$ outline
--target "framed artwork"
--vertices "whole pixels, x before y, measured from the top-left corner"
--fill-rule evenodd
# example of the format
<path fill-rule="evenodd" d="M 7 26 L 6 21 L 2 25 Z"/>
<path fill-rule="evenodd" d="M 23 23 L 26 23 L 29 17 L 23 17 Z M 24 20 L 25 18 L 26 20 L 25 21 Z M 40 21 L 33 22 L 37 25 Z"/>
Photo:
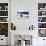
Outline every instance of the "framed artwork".
<path fill-rule="evenodd" d="M 19 9 L 17 12 L 17 17 L 20 18 L 29 18 L 29 10 L 27 9 Z"/>
<path fill-rule="evenodd" d="M 46 37 L 46 29 L 39 29 L 39 37 Z"/>

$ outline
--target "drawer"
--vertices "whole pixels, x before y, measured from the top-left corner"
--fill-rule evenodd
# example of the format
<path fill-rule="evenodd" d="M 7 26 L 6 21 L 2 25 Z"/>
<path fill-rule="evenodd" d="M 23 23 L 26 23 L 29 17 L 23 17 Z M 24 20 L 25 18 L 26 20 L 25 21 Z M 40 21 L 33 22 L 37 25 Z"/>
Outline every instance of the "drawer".
<path fill-rule="evenodd" d="M 1 37 L 0 40 L 0 45 L 7 45 L 8 43 L 8 39 L 6 38 Z"/>

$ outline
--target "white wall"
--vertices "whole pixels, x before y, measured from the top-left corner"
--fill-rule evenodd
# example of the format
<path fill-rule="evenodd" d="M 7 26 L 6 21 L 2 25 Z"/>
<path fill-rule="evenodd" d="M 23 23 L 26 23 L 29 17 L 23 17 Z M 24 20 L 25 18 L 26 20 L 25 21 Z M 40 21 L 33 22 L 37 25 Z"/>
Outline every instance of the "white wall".
<path fill-rule="evenodd" d="M 16 26 L 17 29 L 16 32 L 18 33 L 19 32 L 20 33 L 20 30 L 21 30 L 21 34 L 22 34 L 22 32 L 25 33 L 26 35 L 27 31 L 25 32 L 25 30 L 27 30 L 29 26 L 34 25 L 35 26 L 35 30 L 34 31 L 36 31 L 32 34 L 36 36 L 39 36 L 37 35 L 38 33 L 37 33 L 38 31 L 37 31 L 37 9 L 38 9 L 37 0 L 36 1 L 35 0 L 33 1 L 33 0 L 11 0 L 11 22 L 13 22 Z M 21 9 L 21 8 L 27 8 L 27 9 L 30 9 L 30 15 L 28 19 L 19 19 L 17 18 L 17 11 L 18 11 L 18 9 Z M 33 44 L 37 44 L 37 42 L 35 43 L 35 42 Z M 35 41 L 35 39 L 32 40 Z M 36 32 L 36 33 L 35 32 Z M 16 33 L 15 34 L 16 34 Z M 29 33 L 30 34 L 30 33 Z M 13 40 L 14 41 L 14 40 Z"/>
<path fill-rule="evenodd" d="M 36 30 L 38 26 L 37 22 L 38 24 L 37 14 L 38 16 L 38 3 L 41 3 L 39 2 L 44 3 L 46 2 L 46 0 L 11 0 L 11 22 L 15 24 L 13 25 L 15 25 L 17 30 L 26 30 L 30 27 L 28 26 L 34 25 L 35 27 Z M 17 13 L 18 9 L 22 9 L 23 8 L 29 9 L 30 14 L 28 19 L 18 19 L 17 17 Z"/>
<path fill-rule="evenodd" d="M 36 14 L 37 10 L 37 2 L 30 0 L 12 0 L 11 3 L 11 13 L 12 17 L 11 18 L 12 22 L 16 25 L 17 30 L 26 30 L 30 27 L 28 26 L 35 25 L 36 28 L 37 23 L 36 25 L 37 21 L 37 12 Z M 17 17 L 17 13 L 18 9 L 23 9 L 24 8 L 29 9 L 30 14 L 28 19 L 20 19 L 22 18 L 18 19 Z"/>
<path fill-rule="evenodd" d="M 23 30 L 23 31 L 28 29 L 28 27 L 32 25 L 32 23 L 35 27 L 35 30 L 33 30 L 37 33 L 34 34 L 33 32 L 34 35 L 32 36 L 38 36 L 38 29 L 37 31 L 38 23 L 38 17 L 37 19 L 38 15 L 38 3 L 46 3 L 46 0 L 11 0 L 11 22 L 14 23 L 15 27 L 16 25 L 17 30 L 16 31 L 18 30 L 19 33 L 19 30 Z M 26 8 L 30 9 L 30 17 L 27 19 L 18 19 L 17 16 L 17 10 L 22 8 Z M 33 38 L 33 46 L 41 46 L 39 45 L 37 44 L 40 43 L 44 42 L 41 40 L 42 38 L 35 37 L 37 38 Z M 36 39 L 37 39 L 37 40 L 36 41 Z M 40 42 L 40 41 L 41 41 L 42 42 Z M 21 31 L 21 32 L 22 32 L 22 31 Z"/>

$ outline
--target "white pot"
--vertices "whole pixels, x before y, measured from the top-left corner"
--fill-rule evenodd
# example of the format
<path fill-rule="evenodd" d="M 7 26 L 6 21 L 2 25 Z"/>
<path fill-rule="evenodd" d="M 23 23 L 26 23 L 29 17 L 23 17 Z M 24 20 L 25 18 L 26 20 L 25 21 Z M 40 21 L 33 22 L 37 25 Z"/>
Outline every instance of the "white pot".
<path fill-rule="evenodd" d="M 25 41 L 23 40 L 21 40 L 21 46 L 25 46 Z"/>

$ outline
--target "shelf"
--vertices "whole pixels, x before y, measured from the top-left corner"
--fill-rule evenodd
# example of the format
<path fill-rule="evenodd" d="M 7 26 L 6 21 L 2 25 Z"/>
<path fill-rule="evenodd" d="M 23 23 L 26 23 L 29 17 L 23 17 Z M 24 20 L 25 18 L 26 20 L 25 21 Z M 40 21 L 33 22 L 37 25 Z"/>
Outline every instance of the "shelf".
<path fill-rule="evenodd" d="M 7 22 L 0 22 L 1 23 L 9 23 Z"/>
<path fill-rule="evenodd" d="M 40 17 L 46 17 L 46 15 L 42 16 L 37 16 Z"/>
<path fill-rule="evenodd" d="M 37 10 L 40 11 L 46 11 L 46 10 Z"/>
<path fill-rule="evenodd" d="M 9 11 L 7 10 L 0 10 L 1 11 Z"/>
<path fill-rule="evenodd" d="M 8 37 L 8 22 L 9 24 L 8 19 L 8 3 L 0 3 L 0 28 L 1 32 L 0 30 L 0 35 L 5 35 L 5 37 Z"/>
<path fill-rule="evenodd" d="M 1 17 L 9 17 L 7 16 L 0 16 Z"/>
<path fill-rule="evenodd" d="M 41 37 L 46 37 L 46 3 L 38 3 L 38 36 Z"/>
<path fill-rule="evenodd" d="M 37 22 L 40 23 L 46 23 L 46 22 Z"/>
<path fill-rule="evenodd" d="M 37 28 L 40 29 L 46 29 L 46 28 Z"/>

